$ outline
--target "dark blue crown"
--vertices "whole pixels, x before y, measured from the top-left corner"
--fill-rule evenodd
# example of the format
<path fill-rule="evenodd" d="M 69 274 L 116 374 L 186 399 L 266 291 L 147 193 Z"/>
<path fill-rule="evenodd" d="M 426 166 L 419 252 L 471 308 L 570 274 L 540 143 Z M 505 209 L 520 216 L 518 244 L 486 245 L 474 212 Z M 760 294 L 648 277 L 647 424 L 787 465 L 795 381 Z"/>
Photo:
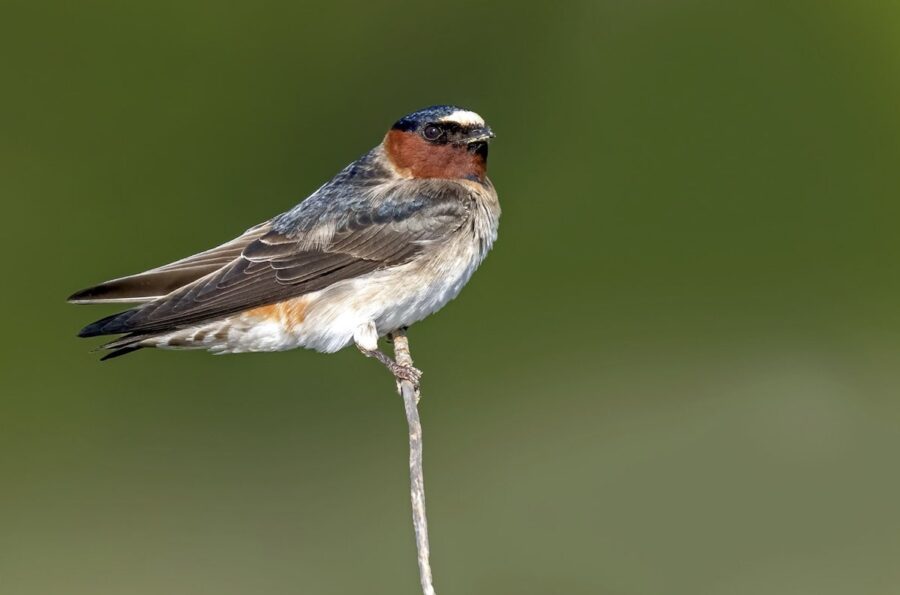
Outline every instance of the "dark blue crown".
<path fill-rule="evenodd" d="M 393 125 L 393 129 L 408 131 L 416 130 L 423 125 L 464 109 L 457 106 L 449 105 L 435 105 L 417 111 L 407 115 L 400 119 Z"/>

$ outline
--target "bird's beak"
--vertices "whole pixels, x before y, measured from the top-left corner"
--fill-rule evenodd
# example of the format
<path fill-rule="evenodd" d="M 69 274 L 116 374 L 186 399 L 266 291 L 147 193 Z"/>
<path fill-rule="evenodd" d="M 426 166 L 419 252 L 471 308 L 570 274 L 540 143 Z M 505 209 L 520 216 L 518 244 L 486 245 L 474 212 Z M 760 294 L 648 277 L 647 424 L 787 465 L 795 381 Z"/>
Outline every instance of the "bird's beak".
<path fill-rule="evenodd" d="M 485 142 L 490 140 L 496 137 L 490 127 L 484 126 L 472 130 L 466 135 L 466 143 Z"/>

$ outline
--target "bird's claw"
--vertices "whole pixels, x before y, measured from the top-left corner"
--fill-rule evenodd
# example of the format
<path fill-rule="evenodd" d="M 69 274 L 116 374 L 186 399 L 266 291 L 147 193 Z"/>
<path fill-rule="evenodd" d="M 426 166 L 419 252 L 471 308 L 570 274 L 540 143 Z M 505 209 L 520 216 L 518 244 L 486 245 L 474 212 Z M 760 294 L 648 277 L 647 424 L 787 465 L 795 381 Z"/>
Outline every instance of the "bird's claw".
<path fill-rule="evenodd" d="M 376 359 L 386 367 L 392 374 L 398 382 L 403 381 L 410 381 L 417 389 L 423 372 L 412 366 L 400 364 L 379 350 L 369 350 L 359 346 L 360 351 L 365 355 Z"/>
<path fill-rule="evenodd" d="M 403 365 L 394 362 L 388 367 L 398 381 L 408 381 L 418 388 L 423 372 L 412 366 Z"/>

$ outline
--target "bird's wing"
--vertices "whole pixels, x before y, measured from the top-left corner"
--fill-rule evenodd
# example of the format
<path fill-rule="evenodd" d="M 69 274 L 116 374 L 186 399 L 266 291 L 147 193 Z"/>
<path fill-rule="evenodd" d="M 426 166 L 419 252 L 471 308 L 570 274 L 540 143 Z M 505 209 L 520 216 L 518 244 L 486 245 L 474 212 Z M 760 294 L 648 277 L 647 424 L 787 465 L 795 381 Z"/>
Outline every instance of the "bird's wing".
<path fill-rule="evenodd" d="M 379 269 L 408 262 L 430 244 L 444 240 L 470 219 L 470 204 L 455 192 L 442 191 L 411 196 L 406 193 L 394 193 L 394 198 L 371 203 L 357 203 L 335 217 L 327 217 L 300 234 L 276 227 L 264 235 L 248 244 L 239 256 L 220 269 L 164 297 L 145 305 L 99 321 L 82 330 L 81 336 L 127 333 L 158 333 L 215 319 L 249 309 L 278 302 L 325 288 L 339 281 L 354 278 Z"/>
<path fill-rule="evenodd" d="M 77 292 L 68 298 L 68 302 L 81 304 L 125 302 L 129 303 L 153 301 L 220 269 L 237 258 L 248 245 L 270 231 L 272 222 L 265 222 L 249 229 L 240 236 L 220 246 L 160 267 L 137 274 L 111 280 Z"/>

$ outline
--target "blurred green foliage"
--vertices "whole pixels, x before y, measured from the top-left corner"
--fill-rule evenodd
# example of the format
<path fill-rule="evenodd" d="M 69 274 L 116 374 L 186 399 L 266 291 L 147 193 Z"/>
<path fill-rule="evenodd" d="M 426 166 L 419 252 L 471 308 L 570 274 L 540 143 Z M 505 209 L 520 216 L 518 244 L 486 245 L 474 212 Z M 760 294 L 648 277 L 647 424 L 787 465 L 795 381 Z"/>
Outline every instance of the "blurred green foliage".
<path fill-rule="evenodd" d="M 76 329 L 114 309 L 66 306 L 63 298 L 81 286 L 151 267 L 213 245 L 294 204 L 375 143 L 398 116 L 431 103 L 459 103 L 482 113 L 498 133 L 489 168 L 504 207 L 499 243 L 458 301 L 410 331 L 414 356 L 423 370 L 426 470 L 436 583 L 441 594 L 900 594 L 900 486 L 895 469 L 900 440 L 900 233 L 900 10 L 895 3 L 826 1 L 674 1 L 385 3 L 6 1 L 0 11 L 0 190 L 4 211 L 3 337 L 0 376 L 0 592 L 12 595 L 81 594 L 416 593 L 417 581 L 407 492 L 405 427 L 401 405 L 384 370 L 350 350 L 329 357 L 309 352 L 214 357 L 204 353 L 144 352 L 102 365 Z"/>

